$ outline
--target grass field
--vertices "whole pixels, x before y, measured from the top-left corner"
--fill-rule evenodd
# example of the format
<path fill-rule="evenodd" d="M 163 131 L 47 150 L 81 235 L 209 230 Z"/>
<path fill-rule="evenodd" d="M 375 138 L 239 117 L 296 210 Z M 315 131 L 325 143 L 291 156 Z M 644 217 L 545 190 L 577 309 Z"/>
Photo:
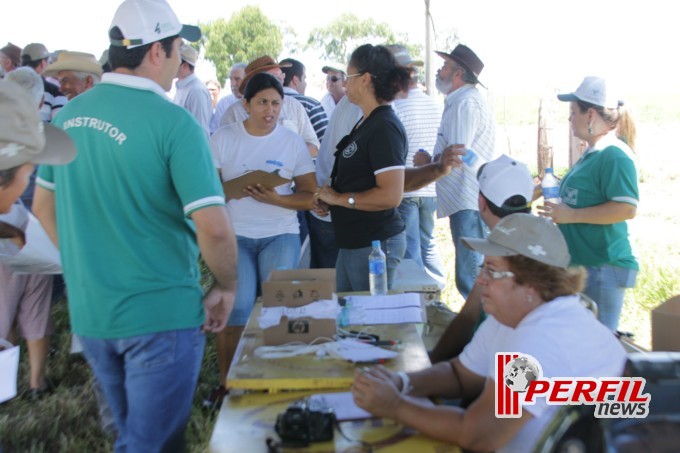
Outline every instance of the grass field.
<path fill-rule="evenodd" d="M 679 97 L 651 102 L 639 110 L 643 120 L 640 124 L 638 154 L 641 170 L 641 199 L 637 217 L 630 222 L 631 233 L 642 268 L 635 289 L 627 292 L 620 328 L 634 333 L 636 341 L 643 346 L 650 347 L 650 310 L 669 297 L 680 293 L 680 205 L 674 197 L 680 190 L 680 173 L 674 145 L 680 122 L 680 113 L 667 107 L 680 105 Z M 81 452 L 94 453 L 112 451 L 112 445 L 99 428 L 97 410 L 92 391 L 90 370 L 80 357 L 68 353 L 70 341 L 68 317 L 65 302 L 61 301 L 53 307 L 55 353 L 50 357 L 48 375 L 57 385 L 54 394 L 35 402 L 20 397 L 0 406 L 0 453 L 29 452 Z M 499 113 L 499 99 L 495 99 L 500 149 L 526 162 L 535 170 L 537 98 L 504 99 L 505 117 Z M 188 432 L 190 452 L 205 452 L 217 414 L 200 409 L 200 401 L 217 382 L 217 370 L 213 342 L 208 340 Z M 454 309 L 463 303 L 453 284 L 453 252 L 447 220 L 437 220 L 437 240 L 449 277 L 442 299 Z M 567 169 L 566 144 L 568 131 L 565 112 L 555 120 L 555 166 Z M 19 381 L 23 390 L 27 381 L 26 349 L 22 345 L 22 357 Z"/>

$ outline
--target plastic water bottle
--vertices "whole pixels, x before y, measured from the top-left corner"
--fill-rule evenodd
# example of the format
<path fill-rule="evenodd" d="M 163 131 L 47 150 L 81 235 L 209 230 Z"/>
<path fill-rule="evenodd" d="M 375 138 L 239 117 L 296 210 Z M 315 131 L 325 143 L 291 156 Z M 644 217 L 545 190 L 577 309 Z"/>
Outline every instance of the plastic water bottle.
<path fill-rule="evenodd" d="M 560 184 L 558 180 L 554 175 L 552 167 L 545 168 L 545 174 L 541 182 L 542 187 L 542 191 L 544 202 L 550 202 L 558 204 L 562 201 L 559 196 L 559 192 Z"/>
<path fill-rule="evenodd" d="M 383 295 L 387 294 L 387 284 L 386 261 L 386 257 L 384 253 L 381 249 L 380 241 L 374 240 L 376 241 L 372 241 L 372 250 L 369 255 L 369 287 L 371 295 Z"/>
<path fill-rule="evenodd" d="M 466 154 L 462 155 L 461 159 L 466 166 L 476 175 L 479 169 L 484 163 L 482 159 L 471 149 L 466 149 Z"/>

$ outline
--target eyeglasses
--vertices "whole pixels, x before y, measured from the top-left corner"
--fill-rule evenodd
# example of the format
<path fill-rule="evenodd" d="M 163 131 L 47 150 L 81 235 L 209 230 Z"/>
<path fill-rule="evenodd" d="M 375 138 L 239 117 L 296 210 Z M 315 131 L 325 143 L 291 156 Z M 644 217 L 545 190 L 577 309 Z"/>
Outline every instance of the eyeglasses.
<path fill-rule="evenodd" d="M 341 81 L 345 79 L 343 77 L 333 76 L 328 76 L 326 79 L 326 80 L 334 83 L 340 81 Z"/>
<path fill-rule="evenodd" d="M 515 273 L 508 271 L 494 271 L 483 265 L 479 265 L 479 271 L 480 275 L 486 278 L 493 280 L 501 280 L 499 279 L 514 277 Z"/>
<path fill-rule="evenodd" d="M 378 77 L 374 75 L 369 73 L 366 71 L 362 72 L 360 72 L 353 74 L 347 74 L 346 77 L 349 78 L 359 76 L 361 76 L 367 73 L 373 78 L 377 78 Z"/>

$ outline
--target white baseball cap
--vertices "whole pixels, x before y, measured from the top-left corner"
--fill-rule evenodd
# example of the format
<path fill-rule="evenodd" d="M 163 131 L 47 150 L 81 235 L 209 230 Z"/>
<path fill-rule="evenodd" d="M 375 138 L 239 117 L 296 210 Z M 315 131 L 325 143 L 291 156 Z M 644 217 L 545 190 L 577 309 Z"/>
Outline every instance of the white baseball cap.
<path fill-rule="evenodd" d="M 122 47 L 130 49 L 158 41 L 171 36 L 178 35 L 190 42 L 198 41 L 201 36 L 201 31 L 197 26 L 181 24 L 173 10 L 165 0 L 125 0 L 118 8 L 109 29 L 116 27 L 120 29 L 123 35 L 123 39 L 114 39 L 110 37 L 111 45 Z"/>
<path fill-rule="evenodd" d="M 548 265 L 565 268 L 569 265 L 571 258 L 565 239 L 558 227 L 552 220 L 526 213 L 517 213 L 502 218 L 492 230 L 486 239 L 464 237 L 460 239 L 466 247 L 486 256 L 506 256 L 521 255 Z"/>
<path fill-rule="evenodd" d="M 35 102 L 31 98 L 22 87 L 11 81 L 0 80 L 0 170 L 10 169 L 28 163 L 56 165 L 65 164 L 73 160 L 76 155 L 76 150 L 72 141 L 64 131 L 41 121 Z"/>
<path fill-rule="evenodd" d="M 189 44 L 183 43 L 180 49 L 180 54 L 182 60 L 188 63 L 192 66 L 196 66 L 198 58 L 198 52 L 191 46 Z"/>
<path fill-rule="evenodd" d="M 619 107 L 620 103 L 620 98 L 616 97 L 616 94 L 603 78 L 595 76 L 586 76 L 575 92 L 557 95 L 558 100 L 566 102 L 572 102 L 578 100 L 609 109 L 615 109 Z"/>
<path fill-rule="evenodd" d="M 504 154 L 498 158 L 483 165 L 479 173 L 478 177 L 480 192 L 490 201 L 497 206 L 502 207 L 507 200 L 512 197 L 518 195 L 523 196 L 528 204 L 531 203 L 533 196 L 533 178 L 527 166 L 523 163 L 516 160 L 509 156 Z"/>

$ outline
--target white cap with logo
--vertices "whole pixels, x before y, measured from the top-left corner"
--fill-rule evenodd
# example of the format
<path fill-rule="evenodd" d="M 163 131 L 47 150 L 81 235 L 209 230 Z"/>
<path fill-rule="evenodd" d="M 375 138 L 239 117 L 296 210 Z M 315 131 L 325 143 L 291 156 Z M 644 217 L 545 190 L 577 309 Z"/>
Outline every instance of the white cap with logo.
<path fill-rule="evenodd" d="M 586 76 L 575 92 L 557 95 L 558 100 L 566 102 L 572 102 L 578 100 L 609 109 L 616 109 L 621 103 L 615 92 L 607 83 L 604 78 L 595 76 Z"/>
<path fill-rule="evenodd" d="M 533 196 L 533 179 L 527 166 L 523 163 L 516 160 L 509 156 L 504 154 L 496 159 L 485 164 L 481 168 L 478 177 L 480 192 L 490 201 L 498 207 L 502 207 L 505 202 L 512 197 L 519 195 L 524 197 L 527 204 L 531 203 Z"/>
<path fill-rule="evenodd" d="M 196 26 L 181 24 L 173 10 L 165 0 L 125 0 L 117 9 L 109 29 L 118 27 L 122 33 L 124 39 L 115 39 L 110 36 L 111 45 L 122 47 L 130 49 L 158 41 L 171 36 L 177 35 L 191 42 L 199 41 L 201 34 L 200 29 Z"/>

